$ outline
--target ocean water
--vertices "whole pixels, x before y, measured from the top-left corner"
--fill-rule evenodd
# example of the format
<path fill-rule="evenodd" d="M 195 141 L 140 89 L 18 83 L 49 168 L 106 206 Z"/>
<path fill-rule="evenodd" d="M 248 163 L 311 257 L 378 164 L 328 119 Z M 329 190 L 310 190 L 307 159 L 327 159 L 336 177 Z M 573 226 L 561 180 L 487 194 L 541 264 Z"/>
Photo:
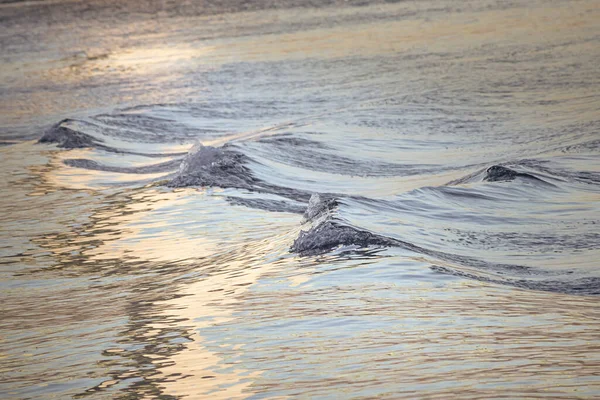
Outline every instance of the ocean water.
<path fill-rule="evenodd" d="M 596 1 L 331 1 L 119 2 L 115 0 L 0 1 L 0 289 L 0 399 L 77 398 L 95 399 L 440 398 L 598 398 L 600 394 L 600 90 L 600 3 Z"/>

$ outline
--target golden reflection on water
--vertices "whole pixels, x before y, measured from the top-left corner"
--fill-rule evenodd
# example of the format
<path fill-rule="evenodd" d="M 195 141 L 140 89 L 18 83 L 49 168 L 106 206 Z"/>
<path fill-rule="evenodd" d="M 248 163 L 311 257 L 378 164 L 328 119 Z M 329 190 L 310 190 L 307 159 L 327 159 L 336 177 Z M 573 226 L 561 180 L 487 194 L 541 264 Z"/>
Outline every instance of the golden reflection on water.
<path fill-rule="evenodd" d="M 46 71 L 42 70 L 43 78 L 50 80 L 60 78 L 64 81 L 74 84 L 91 79 L 95 76 L 103 76 L 109 80 L 112 74 L 116 76 L 123 75 L 132 76 L 171 72 L 175 69 L 187 64 L 201 63 L 212 50 L 206 47 L 200 48 L 186 47 L 181 44 L 176 47 L 161 47 L 157 46 L 147 47 L 139 47 L 104 53 L 94 54 L 81 53 L 65 60 L 61 60 L 55 68 Z M 158 84 L 161 77 L 153 77 L 153 79 L 159 79 Z M 169 75 L 169 79 L 174 78 Z"/>
<path fill-rule="evenodd" d="M 176 102 L 188 99 L 203 99 L 203 73 L 231 62 L 248 61 L 273 61 L 315 57 L 322 59 L 404 53 L 419 54 L 424 52 L 461 53 L 491 46 L 505 47 L 511 43 L 545 46 L 548 42 L 574 40 L 594 32 L 599 11 L 595 1 L 582 1 L 571 7 L 549 5 L 501 10 L 448 12 L 425 19 L 418 14 L 419 6 L 404 3 L 361 9 L 352 8 L 312 10 L 305 13 L 273 11 L 228 16 L 217 22 L 208 17 L 198 19 L 178 17 L 169 22 L 180 29 L 169 29 L 167 22 L 142 20 L 132 24 L 117 21 L 113 26 L 95 22 L 86 28 L 85 37 L 74 42 L 70 31 L 80 29 L 75 20 L 60 29 L 56 37 L 47 38 L 55 51 L 22 61 L 8 60 L 0 72 L 0 79 L 13 94 L 0 98 L 0 113 L 4 124 L 20 124 L 24 121 L 35 121 L 36 126 L 46 126 L 62 118 L 92 109 L 101 112 L 133 104 Z M 279 23 L 309 23 L 311 19 L 327 20 L 355 14 L 382 15 L 414 10 L 418 17 L 406 16 L 392 21 L 372 23 L 356 23 L 351 27 L 337 26 L 279 34 L 268 33 L 268 26 Z M 239 25 L 267 30 L 265 34 L 232 39 L 215 39 L 211 37 L 219 22 L 231 32 Z M 573 115 L 561 104 L 542 123 L 567 123 Z M 580 91 L 579 95 L 585 104 L 577 109 L 578 118 L 590 119 L 595 117 L 597 108 Z M 594 42 L 574 44 L 582 55 L 595 51 Z M 550 100 L 573 93 L 554 93 L 555 89 L 535 94 Z M 398 71 L 398 83 L 412 79 Z M 47 90 L 58 82 L 63 90 Z M 540 123 L 539 118 L 534 121 L 522 120 L 519 124 Z M 135 46 L 122 38 L 135 38 Z M 476 50 L 474 57 L 489 58 L 488 54 L 479 57 Z"/>
<path fill-rule="evenodd" d="M 190 285 L 184 292 L 187 296 L 171 300 L 165 304 L 170 310 L 176 310 L 178 316 L 188 321 L 193 321 L 193 333 L 189 336 L 193 342 L 172 358 L 173 364 L 159 370 L 166 376 L 181 376 L 186 378 L 164 382 L 164 387 L 167 392 L 176 395 L 183 395 L 190 398 L 202 398 L 210 394 L 211 398 L 225 399 L 230 398 L 244 398 L 253 392 L 250 387 L 254 379 L 258 377 L 260 371 L 250 372 L 243 367 L 233 364 L 227 372 L 221 372 L 223 361 L 217 351 L 212 351 L 203 345 L 202 328 L 232 321 L 232 312 L 236 303 L 235 299 L 246 291 L 248 286 L 255 284 L 262 274 L 267 273 L 269 268 L 251 268 L 246 260 L 231 260 L 222 271 L 208 276 L 204 279 Z"/>
<path fill-rule="evenodd" d="M 364 398 L 485 398 L 598 397 L 600 390 L 600 316 L 596 298 L 520 290 L 436 275 L 429 270 L 430 264 L 409 254 L 389 251 L 371 256 L 299 258 L 286 253 L 298 231 L 300 216 L 243 209 L 226 204 L 224 190 L 165 190 L 132 183 L 159 178 L 160 174 L 139 175 L 110 173 L 65 167 L 66 158 L 95 158 L 92 150 L 55 151 L 29 142 L 2 149 L 2 191 L 0 225 L 5 253 L 0 259 L 12 286 L 3 290 L 0 352 L 2 383 L 10 386 L 9 398 L 29 389 L 29 397 L 44 397 L 52 382 L 70 396 L 153 398 L 182 395 L 186 398 L 241 398 L 264 395 L 270 398 L 360 396 Z M 504 10 L 463 14 L 435 20 L 403 20 L 344 28 L 336 27 L 183 47 L 156 44 L 177 34 L 152 36 L 150 45 L 79 53 L 52 63 L 26 66 L 19 72 L 2 70 L 2 78 L 18 76 L 17 84 L 43 85 L 46 81 L 59 80 L 83 87 L 62 93 L 18 93 L 0 100 L 0 109 L 14 119 L 72 108 L 126 101 L 135 95 L 120 83 L 91 91 L 85 85 L 106 79 L 175 81 L 181 77 L 177 70 L 238 60 L 276 60 L 312 57 L 325 58 L 417 51 L 447 51 L 514 41 L 537 43 L 582 35 L 597 30 L 598 2 L 582 1 L 571 7 L 545 5 L 528 11 Z M 597 103 L 585 101 L 586 97 L 555 90 L 546 100 L 575 100 L 574 108 L 559 110 L 541 123 L 560 124 L 565 114 L 581 110 L 581 120 L 592 120 L 597 114 Z M 416 176 L 398 184 L 394 191 L 410 190 L 425 184 Z M 162 100 L 163 93 L 144 88 L 137 101 Z M 458 177 L 451 173 L 429 177 L 428 184 L 437 185 Z M 580 192 L 578 200 L 595 201 L 597 194 Z M 593 51 L 596 42 L 577 46 L 578 52 Z M 335 16 L 335 9 L 315 12 Z M 238 138 L 253 139 L 255 131 Z"/>
<path fill-rule="evenodd" d="M 174 363 L 159 370 L 166 376 L 180 377 L 163 383 L 169 394 L 189 394 L 193 399 L 209 395 L 218 398 L 243 398 L 266 391 L 280 398 L 297 395 L 353 393 L 378 394 L 385 398 L 409 397 L 435 398 L 448 396 L 502 398 L 497 388 L 505 386 L 515 397 L 591 395 L 600 391 L 600 355 L 596 333 L 600 320 L 593 299 L 498 288 L 478 283 L 451 283 L 443 288 L 396 286 L 382 280 L 349 286 L 319 286 L 318 281 L 326 278 L 314 273 L 320 268 L 294 259 L 265 270 L 247 262 L 191 285 L 184 291 L 188 296 L 170 300 L 168 309 L 189 322 L 194 321 L 193 341 L 171 359 Z M 267 277 L 285 284 L 287 275 L 297 274 L 298 268 L 305 269 L 306 279 L 298 287 L 292 275 L 288 288 L 258 288 L 257 283 Z M 371 265 L 355 266 L 357 272 L 368 273 L 381 266 L 374 260 Z M 272 322 L 288 326 L 273 333 Z M 337 333 L 329 330 L 338 323 L 341 330 Z M 365 328 L 356 327 L 353 321 L 360 320 Z M 258 333 L 249 335 L 248 329 Z"/>
<path fill-rule="evenodd" d="M 156 210 L 165 207 L 176 207 L 189 201 L 189 199 L 177 192 L 166 193 L 162 192 L 151 193 L 134 193 L 131 197 L 131 202 L 116 210 L 108 210 L 93 216 L 97 220 L 96 227 L 101 228 L 100 221 L 104 221 L 112 229 L 104 234 L 100 228 L 93 236 L 103 244 L 86 252 L 91 262 L 116 258 L 155 261 L 174 261 L 185 263 L 197 258 L 215 251 L 215 245 L 204 240 L 200 231 L 198 236 L 191 237 L 171 226 L 168 220 L 157 218 L 153 219 Z M 153 231 L 156 233 L 144 233 L 148 231 Z"/>
<path fill-rule="evenodd" d="M 223 206 L 222 191 L 164 191 L 149 187 L 100 196 L 98 191 L 52 187 L 55 163 L 43 169 L 27 167 L 23 157 L 6 158 L 15 175 L 27 180 L 16 186 L 10 201 L 20 203 L 30 193 L 46 191 L 47 195 L 33 197 L 40 212 L 64 213 L 65 222 L 56 225 L 24 224 L 24 234 L 38 246 L 17 256 L 34 269 L 20 276 L 25 282 L 58 284 L 4 291 L 1 352 L 7 381 L 45 389 L 36 383 L 71 381 L 88 388 L 81 396 L 131 396 L 138 398 L 184 395 L 188 398 L 244 398 L 265 393 L 274 398 L 338 396 L 349 392 L 365 398 L 445 398 L 450 397 L 503 398 L 507 392 L 518 398 L 595 396 L 600 390 L 599 314 L 595 298 L 529 291 L 449 278 L 441 285 L 427 262 L 401 251 L 367 255 L 298 258 L 286 252 L 297 232 L 300 217 L 227 206 L 228 224 L 217 213 Z M 21 217 L 3 216 L 3 227 L 13 228 Z M 35 153 L 43 148 L 24 143 L 19 150 Z M 73 193 L 89 193 L 76 201 Z"/>
<path fill-rule="evenodd" d="M 527 8 L 514 8 L 473 11 L 464 10 L 435 13 L 424 19 L 419 5 L 406 3 L 379 5 L 375 7 L 308 10 L 304 13 L 292 11 L 270 11 L 233 14 L 216 21 L 208 17 L 187 18 L 179 16 L 167 22 L 160 20 L 140 20 L 135 23 L 115 21 L 113 26 L 100 22 L 87 25 L 82 41 L 73 40 L 71 31 L 81 29 L 74 20 L 57 30 L 56 37 L 47 38 L 55 51 L 22 61 L 7 60 L 0 72 L 0 79 L 15 92 L 0 99 L 0 108 L 5 123 L 17 124 L 25 120 L 34 120 L 44 124 L 87 109 L 104 110 L 107 104 L 123 106 L 130 104 L 173 102 L 196 97 L 203 91 L 201 73 L 231 62 L 288 60 L 317 57 L 323 59 L 408 53 L 460 53 L 488 46 L 506 46 L 512 43 L 545 45 L 550 42 L 578 39 L 595 31 L 600 12 L 596 1 L 589 0 L 570 5 L 540 3 Z M 279 24 L 308 24 L 313 20 L 334 20 L 361 14 L 367 16 L 399 13 L 401 17 L 396 20 L 373 23 L 356 23 L 351 26 L 336 26 L 279 34 L 269 33 L 269 27 Z M 229 33 L 240 29 L 242 37 L 215 39 L 218 24 Z M 46 87 L 57 82 L 70 90 L 47 92 Z M 577 43 L 582 52 L 595 50 L 595 43 Z M 193 86 L 182 85 L 180 81 L 187 81 L 186 74 L 197 74 Z M 246 37 L 245 29 L 259 34 Z M 135 46 L 127 41 L 129 37 L 135 39 Z"/>
<path fill-rule="evenodd" d="M 82 168 L 75 169 L 65 164 L 64 161 L 70 159 L 90 159 L 93 153 L 93 149 L 74 149 L 68 152 L 62 152 L 58 151 L 52 154 L 49 163 L 52 173 L 43 175 L 44 180 L 54 187 L 75 190 L 97 190 L 108 189 L 120 184 L 135 183 L 142 184 L 161 178 L 166 173 L 142 174 L 129 174 L 114 172 L 98 171 Z"/>

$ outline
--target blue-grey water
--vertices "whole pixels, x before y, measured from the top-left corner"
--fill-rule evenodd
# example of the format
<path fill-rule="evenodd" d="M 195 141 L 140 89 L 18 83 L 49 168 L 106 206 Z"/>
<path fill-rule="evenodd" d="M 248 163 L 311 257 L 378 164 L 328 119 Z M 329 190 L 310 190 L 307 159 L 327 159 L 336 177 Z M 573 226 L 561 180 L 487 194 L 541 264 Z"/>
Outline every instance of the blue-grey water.
<path fill-rule="evenodd" d="M 485 1 L 207 1 L 30 0 L 0 2 L 0 312 L 0 399 L 43 399 L 384 398 L 600 398 L 600 110 L 600 4 L 597 0 Z"/>

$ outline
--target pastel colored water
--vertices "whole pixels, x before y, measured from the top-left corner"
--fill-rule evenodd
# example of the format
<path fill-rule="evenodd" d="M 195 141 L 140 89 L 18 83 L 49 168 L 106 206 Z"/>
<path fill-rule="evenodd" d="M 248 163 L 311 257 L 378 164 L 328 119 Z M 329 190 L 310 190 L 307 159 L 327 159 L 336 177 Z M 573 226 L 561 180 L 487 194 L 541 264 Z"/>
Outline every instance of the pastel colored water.
<path fill-rule="evenodd" d="M 0 398 L 180 399 L 229 398 L 596 398 L 600 396 L 600 312 L 597 307 L 600 284 L 600 9 L 599 1 L 469 2 L 438 1 L 374 2 L 165 2 L 157 0 L 138 2 L 60 0 L 0 2 L 0 266 Z"/>

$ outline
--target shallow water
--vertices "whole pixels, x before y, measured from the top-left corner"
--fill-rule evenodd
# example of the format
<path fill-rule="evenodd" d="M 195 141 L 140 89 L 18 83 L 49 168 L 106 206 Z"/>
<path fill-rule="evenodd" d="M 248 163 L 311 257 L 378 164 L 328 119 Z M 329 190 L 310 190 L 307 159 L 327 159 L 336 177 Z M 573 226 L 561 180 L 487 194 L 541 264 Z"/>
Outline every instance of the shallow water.
<path fill-rule="evenodd" d="M 600 94 L 600 5 L 597 1 L 330 3 L 317 7 L 306 2 L 138 3 L 61 1 L 1 2 L 0 138 L 1 240 L 0 397 L 10 399 L 57 398 L 595 398 L 600 396 L 600 318 L 596 295 L 600 294 Z"/>

